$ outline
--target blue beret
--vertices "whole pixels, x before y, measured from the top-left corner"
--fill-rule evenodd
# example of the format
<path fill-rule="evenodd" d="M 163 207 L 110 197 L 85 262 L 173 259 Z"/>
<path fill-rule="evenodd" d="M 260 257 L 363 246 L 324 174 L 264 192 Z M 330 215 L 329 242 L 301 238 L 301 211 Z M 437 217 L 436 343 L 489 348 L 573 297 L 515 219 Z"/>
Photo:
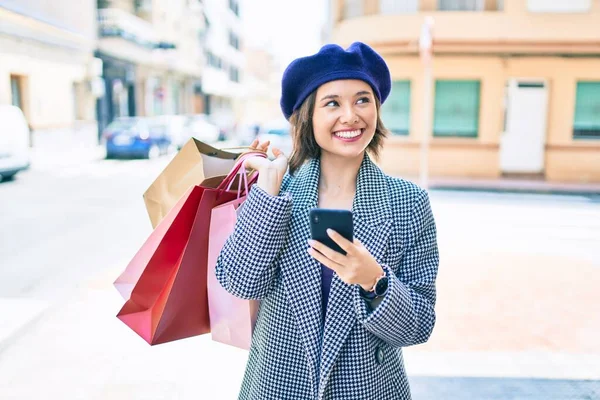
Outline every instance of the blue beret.
<path fill-rule="evenodd" d="M 355 42 L 345 50 L 338 45 L 330 44 L 323 46 L 318 53 L 310 56 L 299 58 L 291 62 L 284 72 L 282 80 L 282 93 L 280 105 L 286 119 L 289 119 L 293 112 L 299 108 L 307 97 L 321 85 L 331 81 L 345 79 L 356 79 L 364 81 L 371 86 L 382 105 L 391 91 L 391 77 L 387 65 L 381 56 L 365 43 Z"/>

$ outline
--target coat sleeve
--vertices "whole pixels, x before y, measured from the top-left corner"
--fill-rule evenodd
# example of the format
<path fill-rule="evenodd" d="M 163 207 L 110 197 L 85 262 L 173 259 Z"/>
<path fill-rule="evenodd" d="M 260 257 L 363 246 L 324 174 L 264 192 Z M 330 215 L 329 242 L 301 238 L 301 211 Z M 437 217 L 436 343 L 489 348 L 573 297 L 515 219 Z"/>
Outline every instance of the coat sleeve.
<path fill-rule="evenodd" d="M 282 193 L 278 196 L 272 196 L 254 184 L 242 207 L 233 232 L 227 240 L 219 255 L 216 265 L 216 276 L 221 285 L 230 293 L 238 297 L 246 299 L 260 299 L 266 297 L 274 283 L 276 274 L 276 260 L 286 241 L 289 223 L 292 210 L 292 200 L 289 193 Z"/>
<path fill-rule="evenodd" d="M 392 346 L 403 347 L 424 343 L 429 339 L 436 320 L 434 307 L 436 298 L 435 282 L 438 270 L 439 258 L 436 236 L 436 228 L 427 193 L 422 189 L 414 203 L 410 222 L 412 227 L 412 239 L 397 268 L 384 265 L 389 277 L 388 290 L 382 301 L 375 309 L 371 310 L 360 296 L 358 284 L 354 289 L 354 303 L 358 318 L 365 328 Z"/>

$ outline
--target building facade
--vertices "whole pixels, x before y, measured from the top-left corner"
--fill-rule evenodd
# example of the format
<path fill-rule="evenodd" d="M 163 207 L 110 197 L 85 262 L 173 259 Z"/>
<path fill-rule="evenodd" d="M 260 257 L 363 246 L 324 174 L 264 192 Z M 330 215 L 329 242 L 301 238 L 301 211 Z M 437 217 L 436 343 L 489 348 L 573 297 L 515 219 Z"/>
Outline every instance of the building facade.
<path fill-rule="evenodd" d="M 382 167 L 389 173 L 414 176 L 419 173 L 421 139 L 429 135 L 429 171 L 432 176 L 498 178 L 505 176 L 527 176 L 551 181 L 600 182 L 600 1 L 593 0 L 331 0 L 331 41 L 346 46 L 358 39 L 370 44 L 383 55 L 391 69 L 393 90 L 382 110 L 383 121 L 393 134 L 386 142 L 381 161 Z M 424 65 L 419 56 L 419 36 L 426 16 L 434 18 L 431 101 L 426 103 Z M 424 104 L 430 104 L 426 114 Z"/>
<path fill-rule="evenodd" d="M 32 144 L 36 146 L 36 137 L 43 139 L 45 132 L 60 130 L 71 130 L 75 126 L 91 124 L 95 127 L 95 99 L 100 93 L 97 86 L 99 70 L 93 54 L 96 43 L 96 7 L 95 0 L 72 1 L 63 2 L 64 6 L 59 8 L 50 3 L 33 0 L 1 0 L 0 5 L 0 104 L 14 104 L 22 109 L 31 128 L 35 133 Z"/>
<path fill-rule="evenodd" d="M 99 38 L 97 56 L 103 60 L 103 69 L 107 95 L 98 105 L 99 125 L 104 126 L 118 116 L 129 115 L 149 116 L 208 113 L 222 127 L 232 127 L 236 119 L 237 99 L 243 95 L 241 82 L 245 61 L 241 49 L 242 35 L 239 0 L 100 0 L 98 4 Z"/>
<path fill-rule="evenodd" d="M 240 4 L 239 0 L 204 0 L 204 4 L 207 23 L 205 42 L 205 49 L 207 61 L 202 80 L 202 89 L 205 96 L 205 109 L 219 125 L 231 132 L 236 122 L 240 119 L 243 112 L 243 101 L 245 94 L 245 89 L 243 83 L 246 61 L 243 51 L 243 36 Z"/>
<path fill-rule="evenodd" d="M 98 101 L 97 110 L 100 131 L 115 118 L 122 116 L 148 116 L 196 113 L 202 111 L 201 78 L 205 61 L 203 45 L 206 27 L 203 4 L 198 0 L 98 0 L 98 18 L 99 38 L 96 56 L 102 60 L 105 95 Z"/>
<path fill-rule="evenodd" d="M 246 64 L 244 78 L 244 91 L 245 95 L 242 100 L 244 104 L 243 112 L 240 119 L 246 124 L 256 124 L 260 125 L 277 120 L 281 120 L 283 118 L 280 107 L 281 83 L 281 69 L 275 60 L 272 54 L 263 49 L 253 48 L 246 48 L 245 51 Z"/>

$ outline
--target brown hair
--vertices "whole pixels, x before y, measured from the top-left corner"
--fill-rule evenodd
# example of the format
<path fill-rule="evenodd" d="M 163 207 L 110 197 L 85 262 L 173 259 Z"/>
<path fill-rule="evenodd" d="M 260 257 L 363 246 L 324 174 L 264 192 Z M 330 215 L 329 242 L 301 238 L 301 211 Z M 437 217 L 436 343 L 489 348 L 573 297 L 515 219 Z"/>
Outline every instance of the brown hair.
<path fill-rule="evenodd" d="M 289 172 L 292 176 L 307 160 L 320 157 L 321 149 L 317 143 L 314 136 L 312 118 L 316 101 L 316 89 L 307 98 L 298 109 L 290 116 L 291 134 L 293 142 L 293 148 L 292 153 L 289 159 Z M 377 120 L 375 134 L 368 146 L 367 151 L 376 159 L 378 159 L 383 143 L 384 138 L 387 137 L 389 131 L 385 127 L 380 117 L 380 100 L 374 95 L 377 112 Z"/>

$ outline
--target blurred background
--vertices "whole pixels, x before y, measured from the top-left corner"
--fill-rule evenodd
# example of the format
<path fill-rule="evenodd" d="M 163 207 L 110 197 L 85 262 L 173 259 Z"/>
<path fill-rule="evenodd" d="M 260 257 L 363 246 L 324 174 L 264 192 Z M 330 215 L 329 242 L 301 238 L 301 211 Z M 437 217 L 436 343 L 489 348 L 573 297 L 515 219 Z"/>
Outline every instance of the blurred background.
<path fill-rule="evenodd" d="M 331 42 L 346 46 L 357 40 L 371 44 L 386 60 L 392 73 L 393 91 L 380 113 L 390 132 L 378 164 L 389 174 L 417 182 L 429 190 L 436 220 L 441 258 L 438 282 L 437 324 L 429 343 L 404 350 L 414 399 L 600 399 L 600 75 L 600 0 L 76 0 L 0 0 L 0 399 L 236 399 L 248 353 L 212 341 L 207 335 L 151 347 L 114 317 L 123 303 L 112 283 L 152 231 L 141 195 L 191 136 L 222 148 L 247 145 L 256 137 L 269 140 L 289 153 L 292 147 L 288 126 L 279 109 L 280 78 L 290 60 L 316 52 L 322 44 Z"/>

